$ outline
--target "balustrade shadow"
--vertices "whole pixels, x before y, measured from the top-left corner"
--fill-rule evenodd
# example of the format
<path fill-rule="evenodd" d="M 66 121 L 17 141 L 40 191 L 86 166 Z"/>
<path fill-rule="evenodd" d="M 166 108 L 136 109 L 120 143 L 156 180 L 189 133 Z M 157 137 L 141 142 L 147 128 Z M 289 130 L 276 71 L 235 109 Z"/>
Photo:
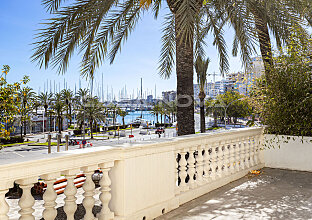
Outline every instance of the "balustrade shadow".
<path fill-rule="evenodd" d="M 223 219 L 310 219 L 312 215 L 312 173 L 306 172 L 264 168 L 261 174 L 252 178 L 248 175 L 238 180 L 217 189 L 203 196 L 184 204 L 177 209 L 155 219 L 160 220 L 186 220 Z"/>

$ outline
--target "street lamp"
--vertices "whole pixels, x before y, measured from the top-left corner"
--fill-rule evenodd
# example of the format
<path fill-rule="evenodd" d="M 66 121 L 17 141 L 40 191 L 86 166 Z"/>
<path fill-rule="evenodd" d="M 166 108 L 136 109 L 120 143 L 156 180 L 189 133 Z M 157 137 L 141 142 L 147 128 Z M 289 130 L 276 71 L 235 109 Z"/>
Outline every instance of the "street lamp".
<path fill-rule="evenodd" d="M 235 100 L 231 102 L 226 106 L 225 111 L 225 119 L 224 117 L 225 123 L 225 128 L 226 130 L 226 125 L 227 117 L 226 113 L 228 108 L 231 104 L 235 102 L 243 99 L 244 98 L 240 98 L 240 99 Z"/>

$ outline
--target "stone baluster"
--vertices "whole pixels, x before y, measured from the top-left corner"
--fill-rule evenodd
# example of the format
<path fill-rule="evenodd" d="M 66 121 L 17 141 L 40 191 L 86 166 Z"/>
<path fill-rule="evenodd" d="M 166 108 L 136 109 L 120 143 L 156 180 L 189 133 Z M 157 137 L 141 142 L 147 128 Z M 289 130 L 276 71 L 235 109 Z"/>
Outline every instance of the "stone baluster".
<path fill-rule="evenodd" d="M 240 140 L 240 169 L 242 170 L 246 169 L 246 150 L 245 141 L 245 137 L 242 137 Z"/>
<path fill-rule="evenodd" d="M 250 154 L 249 152 L 250 160 L 250 165 L 251 167 L 255 166 L 254 156 L 255 152 L 254 153 L 255 145 L 255 137 L 253 136 L 251 137 L 250 138 Z"/>
<path fill-rule="evenodd" d="M 217 156 L 217 145 L 213 145 L 212 147 L 211 154 L 211 178 L 212 180 L 216 180 L 217 176 L 216 170 L 218 165 L 217 164 L 218 159 Z"/>
<path fill-rule="evenodd" d="M 175 161 L 176 159 L 175 166 L 175 173 L 176 171 L 175 176 L 175 195 L 178 195 L 180 193 L 179 180 L 179 151 L 175 151 Z M 181 158 L 180 159 L 181 161 Z"/>
<path fill-rule="evenodd" d="M 8 214 L 9 210 L 9 206 L 7 202 L 6 203 L 5 194 L 8 192 L 9 188 L 13 187 L 13 183 L 12 182 L 8 182 L 2 181 L 0 184 L 0 219 L 3 220 L 9 220 Z"/>
<path fill-rule="evenodd" d="M 229 169 L 230 163 L 230 159 L 229 144 L 227 141 L 224 145 L 223 156 L 224 154 L 224 172 L 225 176 L 229 175 L 230 173 L 230 167 Z"/>
<path fill-rule="evenodd" d="M 99 166 L 103 173 L 103 177 L 101 178 L 100 183 L 99 183 L 101 187 L 100 192 L 101 190 L 100 199 L 100 200 L 102 204 L 102 208 L 100 212 L 97 216 L 98 220 L 109 220 L 114 219 L 114 212 L 111 211 L 109 207 L 109 203 L 111 199 L 111 187 L 110 189 L 111 181 L 109 175 L 109 173 L 110 169 L 114 166 L 114 162 L 107 162 L 105 163 L 99 164 Z"/>
<path fill-rule="evenodd" d="M 229 168 L 229 172 L 230 174 L 234 174 L 235 172 L 235 146 L 234 148 L 235 144 L 233 140 L 231 140 L 231 142 L 229 144 L 229 164 L 230 164 Z"/>
<path fill-rule="evenodd" d="M 32 208 L 35 203 L 35 201 L 31 193 L 31 189 L 38 180 L 38 177 L 34 178 L 30 178 L 17 180 L 16 183 L 20 185 L 20 187 L 23 191 L 22 195 L 18 203 L 21 209 L 20 208 L 19 214 L 21 215 L 19 219 L 20 220 L 33 220 L 35 219 L 33 215 L 32 214 L 34 211 L 34 209 Z"/>
<path fill-rule="evenodd" d="M 240 139 L 238 139 L 235 144 L 235 166 L 236 172 L 240 171 L 241 169 L 241 148 Z"/>
<path fill-rule="evenodd" d="M 204 181 L 207 183 L 211 181 L 210 174 L 210 155 L 209 151 L 210 147 L 211 146 L 205 145 L 204 152 L 204 158 L 203 156 L 204 162 L 204 173 L 205 173 L 204 177 Z"/>
<path fill-rule="evenodd" d="M 77 175 L 80 171 L 80 169 L 71 169 L 73 170 L 68 170 L 62 173 L 64 174 L 66 179 L 67 179 L 67 185 L 64 191 L 65 196 L 66 196 L 65 200 L 64 211 L 65 212 L 67 216 L 67 220 L 74 220 L 74 215 L 77 208 L 76 199 L 77 199 L 75 196 L 77 192 L 77 189 L 74 183 L 74 180 Z"/>
<path fill-rule="evenodd" d="M 250 137 L 246 137 L 245 139 L 245 143 L 244 147 L 245 151 L 245 169 L 248 169 L 250 166 L 250 145 L 251 141 Z"/>
<path fill-rule="evenodd" d="M 95 219 L 94 214 L 93 216 L 92 210 L 94 206 L 95 202 L 94 195 L 95 185 L 92 179 L 92 175 L 93 175 L 95 170 L 98 168 L 97 165 L 93 165 L 95 166 L 90 166 L 84 167 L 81 169 L 84 173 L 86 177 L 85 184 L 84 182 L 83 188 L 84 192 L 83 194 L 84 198 L 82 203 L 86 211 L 84 218 L 86 220 L 91 220 Z"/>
<path fill-rule="evenodd" d="M 199 185 L 203 185 L 204 183 L 203 177 L 204 169 L 204 162 L 203 153 L 204 147 L 203 145 L 199 145 L 197 148 L 198 154 L 196 160 L 197 161 L 196 168 L 197 172 L 196 181 Z"/>
<path fill-rule="evenodd" d="M 188 186 L 189 184 L 190 188 L 194 188 L 196 187 L 196 183 L 194 179 L 194 177 L 196 173 L 195 162 L 196 162 L 195 159 L 194 153 L 196 149 L 196 147 L 191 147 L 189 150 L 189 157 L 187 161 L 188 165 L 188 169 L 187 172 L 188 170 L 189 179 Z M 197 179 L 197 176 L 196 177 Z"/>
<path fill-rule="evenodd" d="M 187 152 L 186 149 L 182 149 L 180 153 L 181 157 L 179 164 L 180 166 L 180 174 L 179 172 L 180 180 L 181 180 L 179 188 L 180 188 L 180 191 L 184 191 L 183 192 L 188 190 L 189 188 L 186 183 L 187 171 L 187 163 L 186 156 Z"/>
<path fill-rule="evenodd" d="M 41 176 L 44 180 L 47 185 L 47 187 L 44 194 L 43 195 L 44 205 L 43 218 L 46 220 L 53 220 L 55 219 L 57 215 L 57 211 L 55 207 L 56 206 L 56 202 L 57 194 L 54 189 L 54 183 L 56 180 L 56 178 L 60 177 L 60 173 L 58 172 L 56 173 L 46 174 Z"/>
<path fill-rule="evenodd" d="M 217 162 L 218 172 L 217 174 L 218 178 L 222 178 L 223 174 L 223 172 L 222 168 L 224 163 L 223 158 L 223 152 L 222 147 L 223 147 L 220 141 L 217 148 L 216 147 L 217 151 L 217 156 L 218 160 Z"/>
<path fill-rule="evenodd" d="M 255 137 L 255 141 L 254 154 L 254 159 L 255 165 L 258 165 L 260 162 L 260 145 L 261 147 L 260 143 L 261 145 L 260 139 L 261 141 L 261 135 L 260 137 L 259 135 Z"/>

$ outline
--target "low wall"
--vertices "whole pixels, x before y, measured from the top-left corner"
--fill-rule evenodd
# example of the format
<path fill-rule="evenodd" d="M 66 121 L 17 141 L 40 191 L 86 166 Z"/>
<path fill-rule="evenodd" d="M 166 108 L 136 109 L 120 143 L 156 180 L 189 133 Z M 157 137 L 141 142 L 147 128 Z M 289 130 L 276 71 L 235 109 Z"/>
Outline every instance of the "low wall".
<path fill-rule="evenodd" d="M 297 137 L 289 136 L 290 138 L 287 143 L 283 143 L 282 136 L 278 136 L 280 142 L 273 145 L 276 147 L 268 149 L 266 146 L 263 152 L 264 161 L 266 167 L 286 169 L 312 172 L 312 137 L 304 137 L 302 142 L 302 137 Z M 272 135 L 265 135 L 265 140 L 271 140 L 277 136 Z"/>

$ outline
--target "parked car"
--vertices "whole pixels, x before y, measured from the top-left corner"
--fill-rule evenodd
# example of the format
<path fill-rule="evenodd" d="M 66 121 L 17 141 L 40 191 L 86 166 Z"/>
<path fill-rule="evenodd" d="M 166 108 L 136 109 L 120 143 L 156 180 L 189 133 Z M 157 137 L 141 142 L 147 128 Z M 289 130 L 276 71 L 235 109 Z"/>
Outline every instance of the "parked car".
<path fill-rule="evenodd" d="M 160 127 L 156 129 L 155 134 L 160 134 L 165 133 L 165 131 L 163 127 Z"/>

